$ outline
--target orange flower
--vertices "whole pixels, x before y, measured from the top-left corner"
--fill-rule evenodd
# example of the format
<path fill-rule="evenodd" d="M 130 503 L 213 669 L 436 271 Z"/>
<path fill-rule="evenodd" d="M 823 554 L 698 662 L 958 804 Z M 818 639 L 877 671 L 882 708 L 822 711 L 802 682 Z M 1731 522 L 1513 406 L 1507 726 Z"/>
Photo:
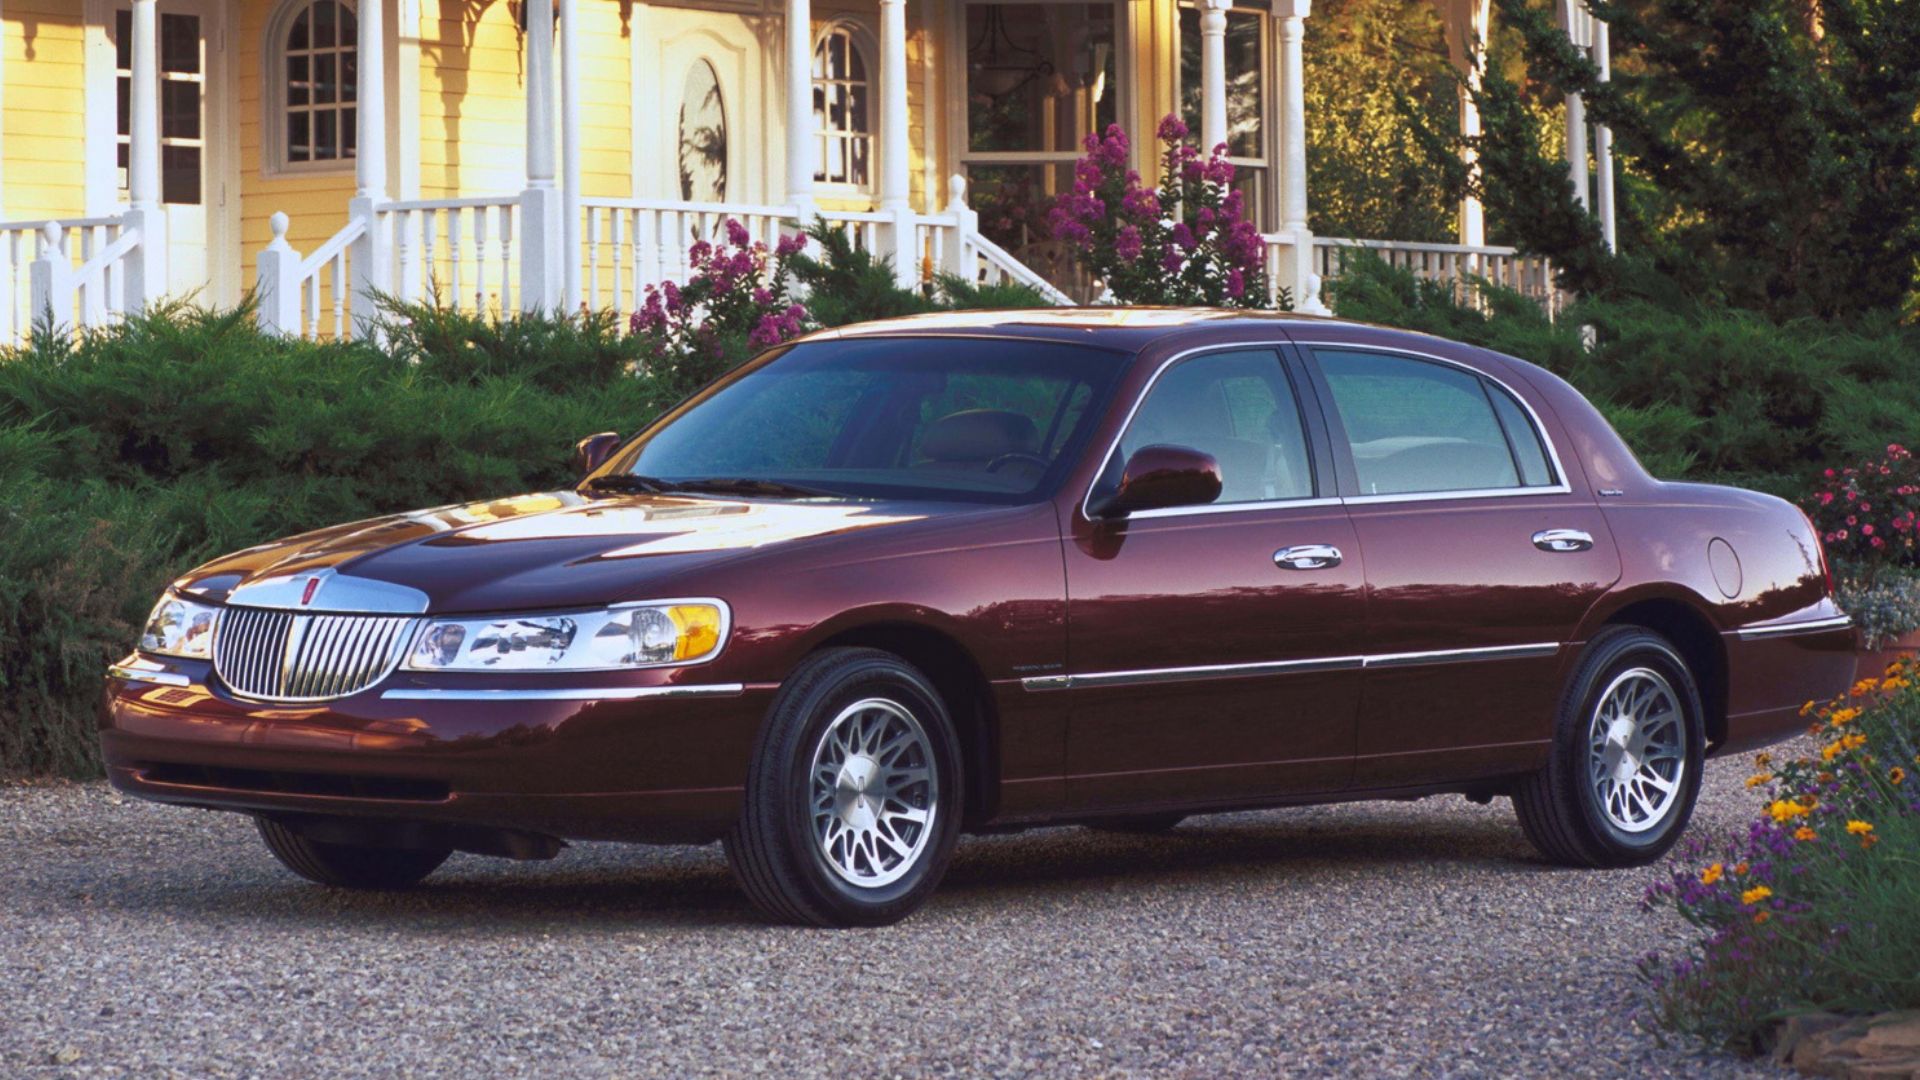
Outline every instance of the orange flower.
<path fill-rule="evenodd" d="M 1719 881 L 1723 875 L 1724 869 L 1722 863 L 1714 863 L 1700 872 L 1699 879 L 1703 885 L 1712 885 Z"/>
<path fill-rule="evenodd" d="M 1763 924 L 1770 920 L 1772 914 L 1768 911 L 1763 910 L 1756 913 L 1753 917 L 1753 921 L 1755 925 Z"/>
<path fill-rule="evenodd" d="M 1807 716 L 1816 706 L 1816 702 L 1812 700 L 1808 700 L 1800 709 L 1798 714 L 1802 717 Z"/>
<path fill-rule="evenodd" d="M 1766 769 L 1770 767 L 1772 760 L 1771 754 L 1767 752 L 1762 752 L 1755 756 L 1754 763 L 1757 768 Z"/>
<path fill-rule="evenodd" d="M 1784 823 L 1804 814 L 1807 810 L 1797 803 L 1784 800 L 1776 800 L 1769 805 L 1768 812 L 1776 823 Z"/>
<path fill-rule="evenodd" d="M 1749 870 L 1749 862 L 1743 861 L 1736 864 L 1733 868 L 1733 872 L 1738 876 L 1743 876 L 1747 874 Z"/>
<path fill-rule="evenodd" d="M 1803 825 L 1798 828 L 1793 834 L 1795 839 L 1802 842 L 1811 841 L 1817 839 L 1817 834 L 1813 828 Z"/>
<path fill-rule="evenodd" d="M 1843 736 L 1840 742 L 1844 749 L 1849 750 L 1857 749 L 1865 745 L 1868 741 L 1867 736 L 1857 732 Z"/>
<path fill-rule="evenodd" d="M 1863 850 L 1870 848 L 1879 841 L 1879 836 L 1871 834 L 1866 834 L 1861 837 L 1861 846 Z"/>
<path fill-rule="evenodd" d="M 1760 773 L 1748 778 L 1745 783 L 1747 788 L 1756 788 L 1769 782 L 1772 778 L 1771 773 Z"/>
<path fill-rule="evenodd" d="M 1903 783 L 1906 776 L 1905 770 L 1899 766 L 1893 766 L 1889 772 L 1888 777 L 1891 782 L 1895 785 L 1899 785 Z"/>
<path fill-rule="evenodd" d="M 1832 713 L 1828 719 L 1831 726 L 1840 728 L 1858 718 L 1861 713 L 1860 708 L 1843 708 Z"/>
<path fill-rule="evenodd" d="M 1757 885 L 1741 893 L 1741 904 L 1749 906 L 1762 902 L 1773 895 L 1772 889 L 1765 885 Z"/>
<path fill-rule="evenodd" d="M 1847 821 L 1846 830 L 1849 834 L 1858 835 L 1865 835 L 1873 832 L 1874 827 L 1871 823 L 1855 819 Z"/>
<path fill-rule="evenodd" d="M 1865 695 L 1879 687 L 1879 679 L 1867 678 L 1858 681 L 1851 689 L 1851 696 L 1857 697 Z"/>

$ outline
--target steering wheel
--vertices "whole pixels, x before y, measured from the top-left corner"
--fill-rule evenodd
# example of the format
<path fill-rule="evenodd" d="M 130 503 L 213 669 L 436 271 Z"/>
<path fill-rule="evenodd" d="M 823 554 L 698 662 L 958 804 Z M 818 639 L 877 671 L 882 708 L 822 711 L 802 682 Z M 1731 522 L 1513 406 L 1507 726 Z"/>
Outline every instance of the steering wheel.
<path fill-rule="evenodd" d="M 997 472 L 1003 465 L 1018 462 L 1024 462 L 1032 465 L 1042 472 L 1049 468 L 1050 462 L 1046 459 L 1036 454 L 1016 451 L 1002 454 L 989 461 L 985 467 L 985 471 L 991 473 Z"/>

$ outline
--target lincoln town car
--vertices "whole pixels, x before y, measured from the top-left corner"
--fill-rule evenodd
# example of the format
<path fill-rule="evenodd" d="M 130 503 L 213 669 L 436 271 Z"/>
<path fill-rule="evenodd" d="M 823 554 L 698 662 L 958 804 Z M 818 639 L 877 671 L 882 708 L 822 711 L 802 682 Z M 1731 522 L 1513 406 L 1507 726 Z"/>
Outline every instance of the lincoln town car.
<path fill-rule="evenodd" d="M 145 799 L 251 815 L 266 846 L 293 873 L 331 887 L 398 888 L 419 883 L 455 851 L 537 860 L 578 841 L 721 843 L 742 890 L 772 918 L 813 925 L 883 925 L 913 912 L 939 883 L 961 834 L 1052 824 L 1151 832 L 1212 811 L 1449 793 L 1510 799 L 1527 840 L 1552 864 L 1610 868 L 1655 860 L 1686 828 L 1708 758 L 1774 742 L 1800 730 L 1799 706 L 1847 686 L 1856 634 L 1835 602 L 1819 537 L 1796 507 L 1760 493 L 1652 478 L 1595 408 L 1559 377 L 1515 358 L 1411 333 L 1314 318 L 1205 311 L 1095 309 L 932 316 L 824 331 L 761 353 L 626 438 L 607 432 L 579 442 L 573 488 L 378 517 L 264 544 L 214 560 L 174 580 L 106 685 L 100 737 L 113 784 Z"/>

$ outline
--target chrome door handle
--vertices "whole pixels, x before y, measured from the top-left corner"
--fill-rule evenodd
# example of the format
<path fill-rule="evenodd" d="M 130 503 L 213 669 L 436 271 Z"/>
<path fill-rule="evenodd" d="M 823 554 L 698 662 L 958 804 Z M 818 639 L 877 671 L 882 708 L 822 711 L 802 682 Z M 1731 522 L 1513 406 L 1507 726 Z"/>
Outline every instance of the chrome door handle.
<path fill-rule="evenodd" d="M 1335 546 L 1323 544 L 1309 544 L 1287 547 L 1274 553 L 1274 563 L 1282 569 L 1299 570 L 1310 570 L 1334 567 L 1341 564 L 1343 557 L 1341 551 Z"/>
<path fill-rule="evenodd" d="M 1590 534 L 1582 530 L 1561 528 L 1540 530 L 1531 536 L 1533 545 L 1543 551 L 1559 553 L 1576 552 L 1590 550 L 1594 542 Z"/>

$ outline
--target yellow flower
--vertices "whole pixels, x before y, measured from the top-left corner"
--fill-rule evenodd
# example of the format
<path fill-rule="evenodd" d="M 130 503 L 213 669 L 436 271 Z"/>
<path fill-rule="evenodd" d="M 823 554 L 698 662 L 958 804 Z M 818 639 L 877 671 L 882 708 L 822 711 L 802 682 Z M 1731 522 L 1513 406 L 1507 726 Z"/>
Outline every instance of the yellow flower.
<path fill-rule="evenodd" d="M 1893 766 L 1889 772 L 1888 777 L 1891 782 L 1895 785 L 1899 785 L 1903 783 L 1906 776 L 1905 770 L 1898 766 Z"/>
<path fill-rule="evenodd" d="M 1802 717 L 1807 716 L 1816 706 L 1816 702 L 1812 700 L 1808 700 L 1800 709 L 1798 714 Z"/>
<path fill-rule="evenodd" d="M 1774 894 L 1768 886 L 1758 885 L 1744 891 L 1741 895 L 1741 904 L 1750 906 L 1765 900 Z"/>
<path fill-rule="evenodd" d="M 1754 763 L 1757 768 L 1766 769 L 1770 767 L 1772 760 L 1771 754 L 1767 752 L 1762 752 L 1755 756 Z"/>
<path fill-rule="evenodd" d="M 1911 686 L 1911 682 L 1906 678 L 1901 676 L 1890 676 L 1881 682 L 1881 689 L 1887 691 L 1903 690 Z"/>
<path fill-rule="evenodd" d="M 1841 753 L 1845 750 L 1842 741 L 1836 741 L 1822 748 L 1821 753 L 1822 760 L 1826 762 L 1830 762 Z"/>
<path fill-rule="evenodd" d="M 1840 727 L 1856 719 L 1861 713 L 1860 708 L 1846 708 L 1835 711 L 1829 718 L 1829 724 L 1834 727 Z"/>
<path fill-rule="evenodd" d="M 1747 779 L 1745 783 L 1748 788 L 1756 788 L 1769 782 L 1772 778 L 1770 773 L 1760 773 Z"/>
<path fill-rule="evenodd" d="M 1784 823 L 1805 813 L 1806 809 L 1797 803 L 1784 800 L 1777 800 L 1769 805 L 1768 812 L 1776 823 Z"/>
<path fill-rule="evenodd" d="M 1859 733 L 1852 733 L 1843 737 L 1840 741 L 1845 750 L 1853 750 L 1865 745 L 1869 741 L 1866 735 Z"/>
<path fill-rule="evenodd" d="M 1871 833 L 1874 827 L 1871 823 L 1855 819 L 1849 820 L 1846 826 L 1846 830 L 1849 834 L 1858 835 L 1865 835 Z"/>
<path fill-rule="evenodd" d="M 1699 877 L 1702 884 L 1707 885 L 1712 885 L 1719 881 L 1723 875 L 1724 869 L 1722 863 L 1715 863 L 1702 870 Z"/>
<path fill-rule="evenodd" d="M 1793 834 L 1795 839 L 1802 842 L 1811 841 L 1817 838 L 1817 834 L 1813 828 L 1803 825 L 1798 828 Z"/>
<path fill-rule="evenodd" d="M 1858 681 L 1851 689 L 1851 695 L 1857 697 L 1862 696 L 1880 687 L 1880 680 L 1869 677 Z"/>
<path fill-rule="evenodd" d="M 1763 910 L 1756 913 L 1753 917 L 1753 922 L 1757 925 L 1766 923 L 1771 917 L 1771 913 L 1767 911 Z"/>

